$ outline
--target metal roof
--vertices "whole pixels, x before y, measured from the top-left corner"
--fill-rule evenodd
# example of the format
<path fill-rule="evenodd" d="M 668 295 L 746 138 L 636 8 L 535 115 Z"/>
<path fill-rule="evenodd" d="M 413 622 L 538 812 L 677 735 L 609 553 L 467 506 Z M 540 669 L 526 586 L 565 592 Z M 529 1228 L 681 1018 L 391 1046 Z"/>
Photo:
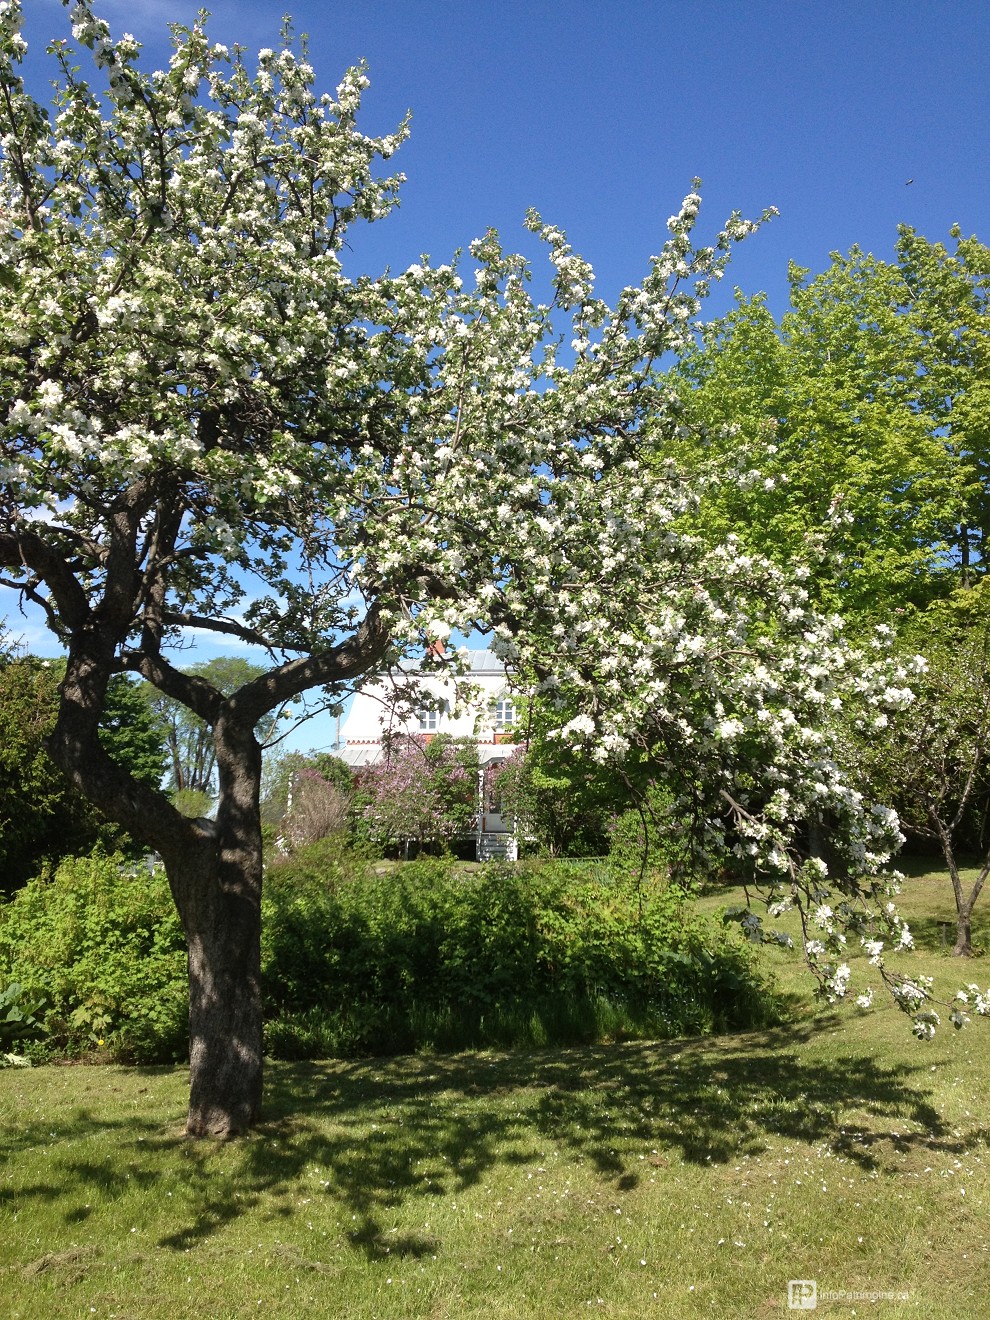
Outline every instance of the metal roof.
<path fill-rule="evenodd" d="M 503 661 L 488 650 L 467 649 L 466 673 L 481 674 L 506 675 L 507 668 Z M 390 671 L 394 675 L 406 677 L 422 672 L 419 667 L 419 660 L 407 661 L 401 666 Z M 444 668 L 426 670 L 425 673 L 440 675 L 448 671 Z M 453 653 L 448 653 L 447 657 L 452 663 L 454 659 Z"/>
<path fill-rule="evenodd" d="M 470 650 L 468 654 L 470 672 L 479 673 L 499 673 L 503 674 L 507 671 L 505 664 L 489 650 Z"/>

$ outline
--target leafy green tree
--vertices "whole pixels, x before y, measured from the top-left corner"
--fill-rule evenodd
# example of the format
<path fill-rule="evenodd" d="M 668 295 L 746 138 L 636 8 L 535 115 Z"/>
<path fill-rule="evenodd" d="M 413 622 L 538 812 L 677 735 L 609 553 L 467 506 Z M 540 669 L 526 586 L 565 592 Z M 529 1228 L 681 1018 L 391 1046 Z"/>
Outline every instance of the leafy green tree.
<path fill-rule="evenodd" d="M 98 844 L 109 850 L 134 851 L 137 846 L 113 820 L 104 816 L 69 781 L 48 754 L 46 743 L 55 726 L 65 662 L 27 657 L 12 659 L 0 660 L 0 720 L 4 730 L 0 754 L 0 888 L 10 891 L 38 873 L 45 862 L 53 863 L 65 856 L 85 854 Z M 113 760 L 144 786 L 158 787 L 165 772 L 164 733 L 137 684 L 120 674 L 111 680 L 99 729 L 100 743 Z"/>
<path fill-rule="evenodd" d="M 683 461 L 722 470 L 702 501 L 701 525 L 707 536 L 737 535 L 748 548 L 782 563 L 806 562 L 813 599 L 852 618 L 886 618 L 891 611 L 921 604 L 951 587 L 953 576 L 951 548 L 972 481 L 942 434 L 942 420 L 921 386 L 922 329 L 910 285 L 900 268 L 853 249 L 846 257 L 834 252 L 830 269 L 810 280 L 807 271 L 791 268 L 791 307 L 777 326 L 762 297 L 740 299 L 734 311 L 704 329 L 700 345 L 673 371 L 670 380 L 680 392 L 687 424 L 679 446 Z"/>
<path fill-rule="evenodd" d="M 125 674 L 113 676 L 108 684 L 107 697 L 100 725 L 100 741 L 114 761 L 125 766 L 137 782 L 156 788 L 161 784 L 165 775 L 167 732 L 153 707 L 149 707 L 145 686 Z M 58 661 L 57 669 L 61 676 L 64 672 L 64 664 Z"/>
<path fill-rule="evenodd" d="M 953 544 L 958 560 L 961 584 L 966 587 L 987 571 L 987 538 L 990 533 L 990 249 L 973 236 L 965 238 L 957 225 L 951 232 L 954 248 L 927 240 L 905 225 L 900 228 L 897 248 L 900 273 L 908 289 L 913 326 L 921 339 L 916 387 L 920 406 L 931 418 L 948 453 L 959 466 L 965 482 L 953 513 L 955 524 Z"/>
<path fill-rule="evenodd" d="M 55 850 L 73 851 L 88 834 L 92 818 L 87 810 L 80 821 L 79 803 L 70 799 L 67 781 L 45 752 L 43 739 L 53 726 L 57 708 L 57 678 L 39 662 L 31 660 L 9 661 L 0 664 L 0 715 L 5 733 L 0 744 L 0 853 L 3 889 L 9 891 L 23 884 Z"/>
<path fill-rule="evenodd" d="M 979 618 L 983 597 L 976 596 L 965 623 L 959 603 L 945 605 L 955 586 L 976 584 L 985 570 L 984 544 L 990 522 L 990 318 L 990 249 L 953 229 L 954 251 L 901 227 L 895 263 L 882 263 L 855 248 L 816 279 L 792 268 L 791 307 L 777 327 L 762 298 L 739 300 L 736 310 L 705 330 L 701 344 L 674 371 L 690 423 L 681 444 L 687 461 L 707 461 L 714 451 L 725 473 L 736 460 L 736 479 L 714 484 L 695 519 L 706 535 L 736 534 L 749 547 L 786 563 L 808 559 L 812 595 L 855 624 L 890 620 L 929 664 L 916 702 L 889 717 L 878 711 L 855 746 L 872 793 L 895 803 L 907 834 L 938 844 L 950 873 L 957 910 L 957 953 L 970 952 L 970 913 L 986 879 L 982 866 L 968 892 L 961 884 L 958 857 L 968 851 L 986 857 L 985 628 Z"/>
<path fill-rule="evenodd" d="M 925 667 L 911 682 L 916 698 L 902 710 L 875 719 L 858 731 L 857 757 L 866 787 L 897 807 L 901 828 L 908 837 L 925 841 L 938 847 L 949 874 L 956 910 L 956 939 L 953 952 L 958 956 L 972 955 L 972 913 L 990 874 L 990 600 L 985 579 L 971 590 L 961 590 L 913 619 L 904 634 L 903 645 L 915 645 Z M 962 881 L 961 865 L 975 856 L 977 873 L 973 882 Z"/>

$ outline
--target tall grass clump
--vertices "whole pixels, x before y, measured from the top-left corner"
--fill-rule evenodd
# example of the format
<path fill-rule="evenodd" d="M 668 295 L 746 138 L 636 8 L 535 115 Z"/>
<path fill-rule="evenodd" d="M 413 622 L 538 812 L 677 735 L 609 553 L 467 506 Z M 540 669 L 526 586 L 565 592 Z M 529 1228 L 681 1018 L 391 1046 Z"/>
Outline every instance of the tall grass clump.
<path fill-rule="evenodd" d="M 668 1037 L 763 1025 L 776 1018 L 778 1001 L 747 947 L 718 923 L 691 915 L 679 890 L 656 881 L 630 882 L 602 872 L 495 864 L 469 873 L 442 859 L 425 859 L 380 874 L 344 875 L 331 857 L 316 866 L 309 849 L 270 871 L 267 881 L 263 962 L 268 1048 L 277 1058 L 328 1057 L 434 1049 L 588 1043 L 605 1040 Z"/>

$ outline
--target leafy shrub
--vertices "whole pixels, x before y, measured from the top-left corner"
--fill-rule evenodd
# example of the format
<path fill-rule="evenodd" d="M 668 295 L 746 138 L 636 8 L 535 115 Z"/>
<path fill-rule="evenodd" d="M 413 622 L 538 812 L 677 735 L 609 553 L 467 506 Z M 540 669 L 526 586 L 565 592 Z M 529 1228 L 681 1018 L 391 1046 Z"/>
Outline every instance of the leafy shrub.
<path fill-rule="evenodd" d="M 681 1035 L 762 1024 L 774 1018 L 774 998 L 737 933 L 688 914 L 680 890 L 651 881 L 639 888 L 605 866 L 595 869 L 574 863 L 485 868 L 465 874 L 447 860 L 429 858 L 376 873 L 339 838 L 327 837 L 268 870 L 263 905 L 263 978 L 268 1052 L 288 1059 L 486 1046 L 534 1046 Z M 126 868 L 118 858 L 96 857 L 64 861 L 52 877 L 34 880 L 0 911 L 0 986 L 15 979 L 23 989 L 17 1005 L 32 1006 L 46 1034 L 42 1047 L 49 1054 L 85 1054 L 99 1047 L 122 1061 L 161 1062 L 184 1058 L 187 1051 L 187 982 L 184 938 L 161 870 Z"/>
<path fill-rule="evenodd" d="M 401 734 L 385 738 L 385 758 L 361 771 L 357 777 L 355 803 L 358 829 L 382 847 L 396 849 L 403 844 L 407 855 L 409 845 L 447 849 L 454 840 L 472 832 L 477 813 L 478 757 L 476 741 L 442 734 L 428 737 Z"/>
<path fill-rule="evenodd" d="M 40 1018 L 49 1051 L 74 1055 L 103 1047 L 118 1059 L 146 1062 L 183 1058 L 187 1050 L 187 981 L 184 937 L 162 871 L 122 863 L 121 857 L 96 856 L 64 860 L 52 876 L 34 879 L 0 910 L 0 981 L 17 978 L 27 996 L 44 999 L 46 1007 Z"/>
<path fill-rule="evenodd" d="M 14 1045 L 31 1039 L 42 1031 L 36 1016 L 43 1006 L 43 1000 L 28 998 L 22 985 L 17 982 L 12 982 L 0 990 L 0 1049 L 5 1050 Z"/>
<path fill-rule="evenodd" d="M 265 905 L 263 972 L 269 1052 L 285 1058 L 382 1053 L 417 1049 L 586 1042 L 627 1037 L 661 1037 L 762 1024 L 776 1018 L 776 1002 L 745 945 L 719 925 L 688 915 L 681 891 L 655 883 L 639 888 L 603 871 L 597 877 L 579 868 L 491 866 L 467 875 L 441 859 L 425 859 L 380 875 L 344 878 L 337 872 L 325 877 L 302 850 L 297 859 L 270 872 Z"/>
<path fill-rule="evenodd" d="M 635 803 L 613 818 L 609 827 L 609 858 L 613 868 L 625 871 L 629 876 L 639 876 L 645 866 L 668 877 L 681 887 L 696 893 L 706 888 L 712 877 L 720 875 L 732 861 L 732 855 L 724 846 L 713 852 L 712 840 L 701 838 L 696 823 L 677 801 L 673 792 L 662 783 L 650 783 Z"/>
<path fill-rule="evenodd" d="M 630 790 L 626 782 L 611 769 L 598 765 L 548 733 L 546 711 L 527 710 L 529 744 L 517 746 L 508 760 L 486 771 L 487 788 L 501 803 L 502 814 L 515 818 L 522 846 L 550 857 L 598 857 L 608 849 L 610 820 L 629 805 Z"/>

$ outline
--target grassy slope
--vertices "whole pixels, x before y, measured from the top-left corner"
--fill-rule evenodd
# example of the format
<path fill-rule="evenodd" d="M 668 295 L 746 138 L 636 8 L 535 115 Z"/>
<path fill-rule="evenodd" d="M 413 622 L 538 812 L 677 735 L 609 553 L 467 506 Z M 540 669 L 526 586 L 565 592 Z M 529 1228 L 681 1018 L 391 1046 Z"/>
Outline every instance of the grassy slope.
<path fill-rule="evenodd" d="M 181 1069 L 66 1068 L 0 1072 L 0 1287 L 10 1316 L 241 1317 L 247 1315 L 385 1317 L 741 1316 L 787 1315 L 787 1280 L 815 1278 L 820 1292 L 905 1293 L 906 1299 L 819 1300 L 817 1316 L 983 1318 L 989 1310 L 990 1164 L 985 1098 L 990 1080 L 990 1022 L 920 1045 L 894 1008 L 812 1013 L 794 956 L 768 953 L 802 1008 L 789 1028 L 700 1041 L 621 1045 L 522 1055 L 482 1054 L 351 1063 L 271 1065 L 267 1123 L 253 1139 L 218 1148 L 181 1140 L 185 1077 Z M 941 879 L 913 878 L 901 904 L 923 939 L 910 967 L 958 982 L 958 964 L 941 953 L 938 918 L 950 916 L 951 897 Z M 960 979 L 990 981 L 986 962 L 975 962 Z M 734 896 L 704 899 L 709 909 Z M 977 938 L 990 945 L 986 920 Z"/>

